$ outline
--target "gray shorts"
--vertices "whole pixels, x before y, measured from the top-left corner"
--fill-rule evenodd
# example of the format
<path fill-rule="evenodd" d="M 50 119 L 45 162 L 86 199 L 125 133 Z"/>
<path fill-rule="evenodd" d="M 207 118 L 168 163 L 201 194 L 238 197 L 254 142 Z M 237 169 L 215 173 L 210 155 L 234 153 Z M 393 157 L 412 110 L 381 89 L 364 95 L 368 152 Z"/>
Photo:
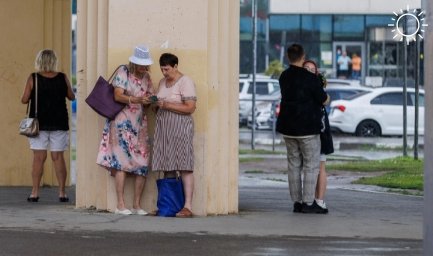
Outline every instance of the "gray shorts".
<path fill-rule="evenodd" d="M 69 146 L 69 132 L 67 131 L 40 131 L 38 136 L 36 137 L 29 138 L 30 149 L 35 150 L 48 150 L 56 152 L 59 152 L 67 150 Z"/>

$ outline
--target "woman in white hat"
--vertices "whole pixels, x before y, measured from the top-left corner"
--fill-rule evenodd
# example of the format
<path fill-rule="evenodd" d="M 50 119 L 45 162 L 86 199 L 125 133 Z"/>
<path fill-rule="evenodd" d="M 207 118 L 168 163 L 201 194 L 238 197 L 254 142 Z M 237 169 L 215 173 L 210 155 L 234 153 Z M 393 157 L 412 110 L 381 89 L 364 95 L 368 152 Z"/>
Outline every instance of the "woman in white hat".
<path fill-rule="evenodd" d="M 149 150 L 147 127 L 147 119 L 143 108 L 151 104 L 150 98 L 153 94 L 152 82 L 149 73 L 149 67 L 153 63 L 147 46 L 136 46 L 133 54 L 129 59 L 129 67 L 123 66 L 119 69 L 114 78 L 112 83 L 115 88 L 115 100 L 122 103 L 126 104 L 123 110 L 118 114 L 114 120 L 107 120 L 102 134 L 102 138 L 97 159 L 97 164 L 101 165 L 111 172 L 111 175 L 115 177 L 115 181 L 117 200 L 116 214 L 128 215 L 132 214 L 147 215 L 147 212 L 142 209 L 140 203 L 145 183 L 145 178 L 148 172 L 150 151 Z M 130 174 L 135 175 L 135 183 L 133 204 L 131 210 L 126 207 L 124 200 L 124 186 L 126 174 Z"/>

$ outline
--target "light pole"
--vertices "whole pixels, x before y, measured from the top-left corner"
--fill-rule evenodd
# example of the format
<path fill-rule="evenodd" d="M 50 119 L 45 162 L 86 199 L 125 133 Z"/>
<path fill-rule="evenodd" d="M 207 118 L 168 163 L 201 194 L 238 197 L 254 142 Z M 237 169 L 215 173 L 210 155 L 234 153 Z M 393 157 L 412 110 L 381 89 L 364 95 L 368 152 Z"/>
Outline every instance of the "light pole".
<path fill-rule="evenodd" d="M 252 79 L 253 85 L 252 83 L 253 88 L 252 95 L 252 125 L 251 130 L 252 128 L 251 137 L 251 147 L 253 151 L 255 148 L 255 127 L 256 123 L 255 110 L 256 88 L 256 83 L 257 61 L 257 1 L 259 0 L 252 0 L 252 30 L 253 36 L 252 40 L 253 46 L 252 56 L 253 62 Z"/>

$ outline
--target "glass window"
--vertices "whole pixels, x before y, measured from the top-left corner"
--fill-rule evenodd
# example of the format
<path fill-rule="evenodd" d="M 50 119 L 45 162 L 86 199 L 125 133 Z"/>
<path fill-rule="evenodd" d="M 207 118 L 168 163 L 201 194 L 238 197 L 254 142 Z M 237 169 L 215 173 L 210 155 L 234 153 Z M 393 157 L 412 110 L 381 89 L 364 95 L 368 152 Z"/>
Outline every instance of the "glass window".
<path fill-rule="evenodd" d="M 240 39 L 243 40 L 252 40 L 252 18 L 250 17 L 241 17 L 240 20 L 240 28 L 239 26 L 240 32 Z M 257 32 L 257 37 L 261 39 L 264 39 L 266 34 L 266 20 L 262 19 L 257 19 L 257 28 L 256 26 Z"/>
<path fill-rule="evenodd" d="M 265 95 L 269 94 L 268 83 L 269 82 L 257 82 L 256 80 L 256 94 L 259 95 Z M 251 81 L 250 86 L 248 89 L 248 94 L 252 94 L 253 92 L 253 84 Z"/>
<path fill-rule="evenodd" d="M 279 92 L 280 91 L 280 87 L 279 83 L 272 83 L 273 88 L 272 89 L 271 94 L 273 94 L 278 91 Z"/>
<path fill-rule="evenodd" d="M 332 15 L 302 15 L 302 22 L 301 20 L 302 28 L 301 33 L 302 41 L 332 41 Z"/>
<path fill-rule="evenodd" d="M 403 105 L 403 94 L 401 93 L 386 93 L 381 95 L 380 95 L 375 98 L 371 101 L 371 104 L 388 105 Z M 409 106 L 409 101 L 408 104 Z"/>
<path fill-rule="evenodd" d="M 251 17 L 241 17 L 240 20 L 240 33 L 251 33 L 252 29 L 252 22 Z"/>
<path fill-rule="evenodd" d="M 381 65 L 384 63 L 383 48 L 382 42 L 372 42 L 370 43 L 369 52 L 369 65 Z"/>
<path fill-rule="evenodd" d="M 282 32 L 285 32 L 285 37 L 286 41 L 292 41 L 296 42 L 300 41 L 300 15 L 273 15 L 269 16 L 269 28 L 270 32 L 280 32 L 279 35 Z"/>
<path fill-rule="evenodd" d="M 393 22 L 391 18 L 393 18 L 393 15 L 366 15 L 366 26 L 369 27 L 385 27 L 389 26 L 386 24 L 389 24 Z"/>
<path fill-rule="evenodd" d="M 424 108 L 424 94 L 419 94 L 419 106 L 423 106 Z"/>
<path fill-rule="evenodd" d="M 334 15 L 334 22 L 333 26 L 334 32 L 334 40 L 349 41 L 364 41 L 364 16 L 360 15 Z"/>
<path fill-rule="evenodd" d="M 239 83 L 239 93 L 243 91 L 242 90 L 244 85 L 244 83 Z"/>
<path fill-rule="evenodd" d="M 424 95 L 420 93 L 419 96 L 419 105 L 420 107 L 424 107 Z M 410 101 L 411 101 L 411 105 L 415 106 L 415 93 L 409 93 Z M 408 100 L 408 106 L 409 104 L 409 98 Z"/>
<path fill-rule="evenodd" d="M 332 44 L 331 42 L 327 43 L 322 43 L 318 42 L 316 43 L 305 43 L 303 44 L 306 55 L 306 58 L 312 60 L 317 63 L 320 70 L 320 72 L 330 73 L 332 68 Z"/>
<path fill-rule="evenodd" d="M 239 66 L 240 64 L 240 71 L 238 72 L 246 74 L 252 73 L 253 66 L 252 51 L 252 42 L 250 41 L 245 40 L 241 40 L 239 49 L 240 59 Z M 267 45 L 265 41 L 258 41 L 257 44 L 257 72 L 260 73 L 264 72 L 266 68 L 265 58 L 266 54 L 266 47 Z"/>

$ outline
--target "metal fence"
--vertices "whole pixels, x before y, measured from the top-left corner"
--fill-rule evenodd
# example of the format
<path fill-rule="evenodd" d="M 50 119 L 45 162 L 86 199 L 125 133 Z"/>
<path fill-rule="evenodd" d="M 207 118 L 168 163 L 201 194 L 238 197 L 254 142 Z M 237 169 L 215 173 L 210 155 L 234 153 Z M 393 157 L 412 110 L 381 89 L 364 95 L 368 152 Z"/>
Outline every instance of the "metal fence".
<path fill-rule="evenodd" d="M 271 132 L 272 150 L 275 151 L 276 141 L 278 135 L 276 131 L 276 120 L 277 118 L 280 100 L 270 99 L 260 99 L 255 101 L 255 110 L 253 111 L 252 107 L 253 103 L 251 99 L 240 99 L 239 106 L 239 127 L 245 127 L 250 130 L 240 130 L 240 132 L 245 133 L 249 133 L 251 137 L 250 138 L 251 149 L 255 150 L 256 142 L 256 135 L 258 130 L 262 131 L 267 131 Z M 254 112 L 254 118 L 252 117 Z"/>

